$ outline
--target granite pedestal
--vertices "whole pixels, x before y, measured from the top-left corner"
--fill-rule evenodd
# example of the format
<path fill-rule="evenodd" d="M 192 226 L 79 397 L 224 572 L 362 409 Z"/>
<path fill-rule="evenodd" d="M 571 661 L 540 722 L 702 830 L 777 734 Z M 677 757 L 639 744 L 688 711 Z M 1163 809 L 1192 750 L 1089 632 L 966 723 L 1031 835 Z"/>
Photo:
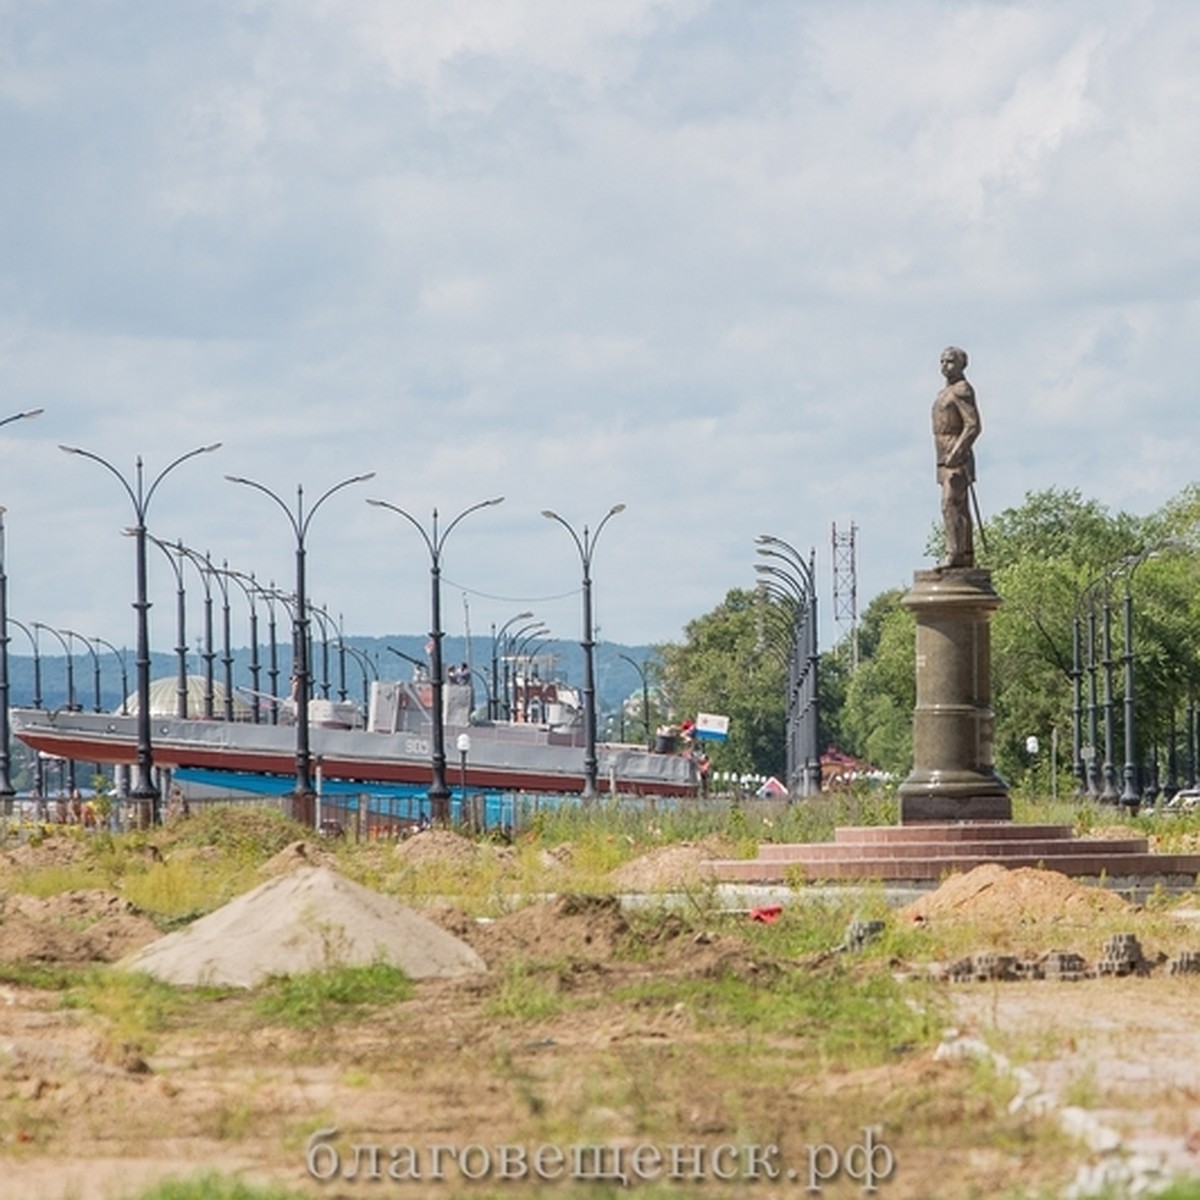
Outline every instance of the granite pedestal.
<path fill-rule="evenodd" d="M 992 586 L 989 571 L 973 568 L 946 568 L 914 572 L 914 585 L 902 601 L 916 619 L 916 702 L 913 727 L 913 768 L 899 789 L 901 825 L 919 822 L 992 821 L 1011 819 L 1011 803 L 1007 785 L 994 769 L 994 717 L 991 706 L 990 618 L 1002 601 Z"/>

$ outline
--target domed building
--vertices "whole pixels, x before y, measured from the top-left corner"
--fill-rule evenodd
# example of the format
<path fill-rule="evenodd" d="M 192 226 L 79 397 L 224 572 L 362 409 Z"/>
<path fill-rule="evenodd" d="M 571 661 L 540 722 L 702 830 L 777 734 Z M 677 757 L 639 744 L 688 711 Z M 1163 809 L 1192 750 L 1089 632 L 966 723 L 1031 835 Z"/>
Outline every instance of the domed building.
<path fill-rule="evenodd" d="M 152 679 L 150 687 L 150 712 L 152 717 L 173 717 L 178 714 L 179 684 L 177 676 Z M 187 688 L 187 718 L 203 718 L 205 714 L 205 697 L 207 685 L 205 677 L 200 675 L 189 675 L 186 680 Z M 212 685 L 212 710 L 214 719 L 223 720 L 225 716 L 225 687 L 215 679 Z M 253 719 L 252 707 L 235 692 L 232 702 L 233 717 L 237 721 L 249 721 Z M 128 696 L 122 709 L 118 710 L 133 715 L 139 711 L 138 696 L 136 690 Z"/>

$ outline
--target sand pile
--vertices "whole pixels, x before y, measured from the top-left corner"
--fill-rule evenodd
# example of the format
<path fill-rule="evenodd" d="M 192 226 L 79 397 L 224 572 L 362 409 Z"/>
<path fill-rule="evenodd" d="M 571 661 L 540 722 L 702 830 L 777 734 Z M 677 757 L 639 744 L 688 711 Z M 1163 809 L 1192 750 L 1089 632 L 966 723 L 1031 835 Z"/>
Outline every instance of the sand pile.
<path fill-rule="evenodd" d="M 1123 898 L 1103 888 L 1084 885 L 1058 872 L 1031 868 L 1007 869 L 998 864 L 988 862 L 964 874 L 953 875 L 935 891 L 924 896 L 900 911 L 902 915 L 912 918 L 933 918 L 945 916 L 1032 921 L 1054 921 L 1097 914 L 1127 911 L 1130 906 Z"/>
<path fill-rule="evenodd" d="M 111 962 L 157 938 L 159 929 L 132 904 L 115 893 L 100 889 L 83 889 L 43 898 L 15 893 L 5 899 L 0 914 L 0 960 L 12 962 L 49 962 L 70 963 Z"/>
<path fill-rule="evenodd" d="M 273 856 L 258 869 L 261 875 L 274 875 L 304 867 L 332 867 L 336 862 L 336 856 L 311 842 L 299 840 L 290 844 Z"/>
<path fill-rule="evenodd" d="M 323 867 L 303 867 L 274 878 L 182 930 L 159 939 L 121 962 L 122 967 L 145 971 L 174 984 L 251 987 L 272 975 L 304 973 L 337 965 L 366 965 L 381 959 L 403 969 L 411 978 L 452 977 L 486 970 L 483 961 L 468 945 L 392 898 L 376 893 Z"/>
<path fill-rule="evenodd" d="M 611 880 L 620 891 L 649 892 L 697 887 L 705 881 L 700 865 L 727 852 L 728 848 L 718 838 L 708 838 L 697 842 L 684 842 L 661 847 L 651 851 L 620 866 L 611 873 Z"/>
<path fill-rule="evenodd" d="M 419 866 L 435 863 L 456 867 L 470 868 L 476 865 L 489 853 L 503 861 L 514 857 L 515 853 L 511 846 L 485 846 L 450 830 L 431 828 L 417 833 L 399 842 L 394 850 L 397 860 L 408 865 Z"/>

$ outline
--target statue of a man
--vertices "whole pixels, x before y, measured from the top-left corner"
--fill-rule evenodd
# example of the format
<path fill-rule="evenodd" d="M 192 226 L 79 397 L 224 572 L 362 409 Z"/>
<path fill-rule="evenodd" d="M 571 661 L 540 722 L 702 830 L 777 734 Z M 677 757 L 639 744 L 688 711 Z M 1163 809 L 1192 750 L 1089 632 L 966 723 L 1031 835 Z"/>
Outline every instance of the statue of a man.
<path fill-rule="evenodd" d="M 974 567 L 974 556 L 971 488 L 975 480 L 975 462 L 972 448 L 981 431 L 981 422 L 972 385 L 964 377 L 969 357 L 961 348 L 950 346 L 941 353 L 940 367 L 947 384 L 938 393 L 932 408 L 932 422 L 946 543 L 946 555 L 940 564 L 942 568 Z"/>

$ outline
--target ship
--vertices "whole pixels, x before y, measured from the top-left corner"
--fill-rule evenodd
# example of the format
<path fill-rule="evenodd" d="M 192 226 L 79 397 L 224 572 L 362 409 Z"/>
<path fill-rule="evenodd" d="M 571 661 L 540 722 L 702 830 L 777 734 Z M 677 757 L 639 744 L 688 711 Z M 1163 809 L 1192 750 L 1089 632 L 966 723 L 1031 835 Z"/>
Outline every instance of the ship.
<path fill-rule="evenodd" d="M 473 710 L 473 690 L 468 683 L 443 684 L 443 729 L 447 786 L 461 792 L 576 794 L 586 791 L 586 743 L 578 692 L 564 685 L 542 687 L 507 719 L 492 719 Z M 428 681 L 373 681 L 366 709 L 352 701 L 313 697 L 308 701 L 310 762 L 317 785 L 339 793 L 428 789 L 432 779 L 433 687 Z M 288 792 L 295 783 L 297 745 L 294 702 L 255 694 L 231 707 L 235 720 L 176 715 L 174 680 L 156 679 L 151 692 L 151 752 L 155 768 L 237 792 Z M 30 748 L 53 758 L 118 767 L 135 763 L 137 756 L 137 698 L 135 693 L 115 712 L 17 707 L 10 711 L 11 732 Z M 617 795 L 688 796 L 699 792 L 699 775 L 691 756 L 659 741 L 654 747 L 614 742 L 596 743 L 596 791 Z M 208 711 L 214 709 L 210 684 Z"/>

